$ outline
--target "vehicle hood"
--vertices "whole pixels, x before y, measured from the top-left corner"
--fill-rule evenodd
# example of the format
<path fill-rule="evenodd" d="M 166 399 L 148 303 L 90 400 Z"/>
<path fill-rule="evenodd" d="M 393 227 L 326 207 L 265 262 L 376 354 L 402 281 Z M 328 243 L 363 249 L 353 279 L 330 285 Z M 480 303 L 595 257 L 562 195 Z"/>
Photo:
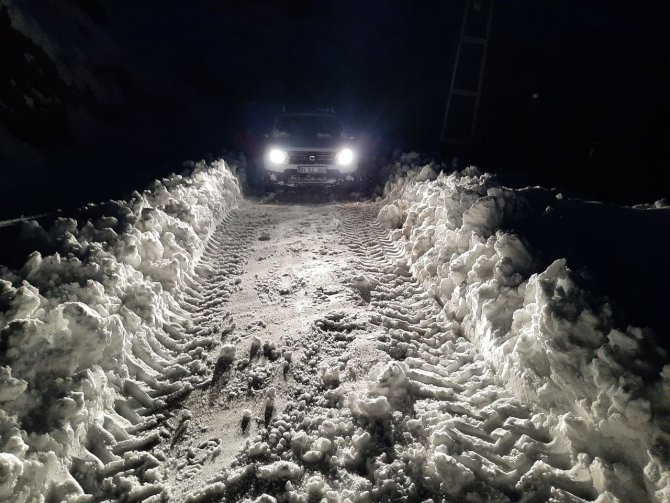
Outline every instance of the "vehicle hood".
<path fill-rule="evenodd" d="M 341 147 L 345 142 L 344 138 L 327 136 L 318 136 L 302 137 L 291 135 L 289 136 L 272 136 L 270 141 L 274 144 L 286 148 L 296 147 L 297 148 L 331 148 L 335 149 Z"/>

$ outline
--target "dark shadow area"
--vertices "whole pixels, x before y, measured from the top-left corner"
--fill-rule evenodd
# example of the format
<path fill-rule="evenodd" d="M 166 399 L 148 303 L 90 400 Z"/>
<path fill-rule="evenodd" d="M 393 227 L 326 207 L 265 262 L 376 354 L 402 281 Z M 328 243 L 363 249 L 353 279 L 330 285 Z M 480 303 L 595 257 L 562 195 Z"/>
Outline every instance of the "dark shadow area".
<path fill-rule="evenodd" d="M 475 142 L 467 156 L 489 170 L 501 168 L 522 172 L 542 185 L 566 187 L 598 199 L 621 204 L 649 203 L 670 195 L 670 67 L 670 39 L 667 28 L 668 7 L 658 1 L 638 4 L 568 1 L 496 3 Z"/>
<path fill-rule="evenodd" d="M 656 2 L 634 7 L 602 2 L 586 3 L 577 0 L 541 2 L 496 2 L 474 145 L 461 153 L 440 146 L 440 131 L 465 2 L 346 1 L 327 4 L 305 0 L 278 3 L 265 0 L 218 2 L 198 0 L 186 4 L 145 1 L 129 6 L 93 0 L 89 2 L 23 2 L 12 10 L 0 6 L 0 63 L 6 76 L 0 83 L 0 219 L 76 207 L 87 202 L 126 197 L 133 190 L 179 169 L 181 161 L 219 155 L 230 149 L 257 156 L 263 136 L 282 105 L 333 106 L 359 141 L 377 151 L 414 150 L 441 152 L 448 163 L 456 152 L 462 165 L 473 161 L 488 171 L 501 169 L 519 171 L 544 185 L 565 187 L 611 202 L 630 204 L 669 197 L 670 127 L 670 48 L 664 4 Z M 469 65 L 482 54 L 465 52 L 462 64 Z"/>
<path fill-rule="evenodd" d="M 668 259 L 670 255 L 670 212 L 662 209 L 640 209 L 572 199 L 556 199 L 555 193 L 530 190 L 523 194 L 531 200 L 534 207 L 547 207 L 545 213 L 530 216 L 517 222 L 514 230 L 527 239 L 540 253 L 544 267 L 557 258 L 566 258 L 568 267 L 575 271 L 587 290 L 607 297 L 612 302 L 617 327 L 624 329 L 628 325 L 651 328 L 655 330 L 663 347 L 670 349 L 670 320 L 665 311 L 670 295 L 670 269 Z M 547 255 L 546 250 L 551 250 L 551 256 Z"/>

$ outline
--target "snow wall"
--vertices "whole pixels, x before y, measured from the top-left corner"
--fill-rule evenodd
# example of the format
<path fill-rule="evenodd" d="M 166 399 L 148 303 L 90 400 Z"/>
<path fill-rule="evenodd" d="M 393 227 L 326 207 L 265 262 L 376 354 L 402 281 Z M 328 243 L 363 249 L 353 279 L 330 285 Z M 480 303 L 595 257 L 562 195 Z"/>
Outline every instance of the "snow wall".
<path fill-rule="evenodd" d="M 405 154 L 390 170 L 392 174 L 385 187 L 379 220 L 389 228 L 396 245 L 402 249 L 415 277 L 438 299 L 459 334 L 474 343 L 495 370 L 499 379 L 515 396 L 536 409 L 547 411 L 547 422 L 566 450 L 586 463 L 597 490 L 614 495 L 628 494 L 658 502 L 670 502 L 670 367 L 666 353 L 649 340 L 649 331 L 634 327 L 615 328 L 609 303 L 584 290 L 564 259 L 558 259 L 541 271 L 533 248 L 520 237 L 508 231 L 525 212 L 540 211 L 518 190 L 501 187 L 494 177 L 472 167 L 451 174 L 439 173 L 435 165 L 416 166 L 419 157 Z"/>
<path fill-rule="evenodd" d="M 208 165 L 198 162 L 189 176 L 176 175 L 156 182 L 146 191 L 134 194 L 128 202 L 112 201 L 91 209 L 102 215 L 79 224 L 75 219 L 60 219 L 48 230 L 31 221 L 22 232 L 59 251 L 47 257 L 35 251 L 19 271 L 0 270 L 0 500 L 18 502 L 75 500 L 101 481 L 92 478 L 105 467 L 103 483 L 120 486 L 134 483 L 114 474 L 130 464 L 145 467 L 151 481 L 152 454 L 133 450 L 156 441 L 157 431 L 142 433 L 156 425 L 155 415 L 206 377 L 209 368 L 201 361 L 206 347 L 213 342 L 206 334 L 193 333 L 189 316 L 179 302 L 199 261 L 203 248 L 217 224 L 241 199 L 238 183 L 223 160 Z M 159 473 L 155 484 L 134 488 L 133 497 L 161 491 Z"/>

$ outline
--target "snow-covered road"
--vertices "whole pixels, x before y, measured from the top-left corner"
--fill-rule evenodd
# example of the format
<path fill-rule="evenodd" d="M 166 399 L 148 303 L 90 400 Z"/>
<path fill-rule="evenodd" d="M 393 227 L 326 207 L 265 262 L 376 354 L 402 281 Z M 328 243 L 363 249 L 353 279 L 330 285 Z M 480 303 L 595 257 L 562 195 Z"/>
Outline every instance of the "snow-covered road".
<path fill-rule="evenodd" d="M 586 466 L 580 466 L 542 424 L 545 418 L 520 404 L 496 382 L 494 373 L 469 342 L 450 333 L 440 304 L 414 281 L 410 272 L 376 217 L 379 208 L 372 204 L 304 206 L 244 204 L 220 227 L 207 250 L 201 292 L 193 296 L 194 304 L 204 306 L 197 314 L 203 326 L 220 326 L 223 347 L 213 349 L 218 361 L 211 383 L 193 393 L 175 413 L 172 423 L 179 435 L 166 437 L 164 452 L 170 467 L 167 484 L 176 500 L 204 501 L 253 499 L 265 493 L 295 501 L 320 500 L 339 501 L 421 500 L 450 495 L 476 501 L 509 501 L 525 497 L 527 501 L 546 501 L 550 495 L 593 499 L 597 496 Z"/>
<path fill-rule="evenodd" d="M 224 162 L 197 165 L 190 176 L 164 179 L 130 200 L 87 208 L 88 220 L 57 219 L 50 229 L 26 222 L 20 234 L 26 243 L 57 254 L 33 253 L 19 270 L 0 269 L 0 436 L 0 501 L 33 501 L 223 501 L 363 503 L 380 501 L 555 502 L 666 502 L 670 497 L 669 411 L 670 369 L 666 352 L 654 344 L 653 333 L 633 327 L 617 328 L 609 304 L 582 288 L 579 280 L 560 258 L 544 266 L 528 241 L 504 228 L 548 213 L 543 207 L 555 197 L 540 188 L 509 190 L 475 169 L 438 177 L 432 166 L 399 165 L 377 202 L 284 203 L 242 199 L 235 179 Z M 655 208 L 654 219 L 668 218 L 666 209 Z"/>

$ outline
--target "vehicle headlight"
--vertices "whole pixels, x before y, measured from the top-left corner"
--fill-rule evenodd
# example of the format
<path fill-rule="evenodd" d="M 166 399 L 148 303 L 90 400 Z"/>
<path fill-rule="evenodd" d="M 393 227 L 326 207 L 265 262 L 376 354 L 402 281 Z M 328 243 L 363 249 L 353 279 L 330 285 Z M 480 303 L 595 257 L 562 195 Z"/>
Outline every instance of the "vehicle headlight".
<path fill-rule="evenodd" d="M 346 147 L 337 154 L 336 159 L 337 164 L 342 165 L 348 165 L 352 163 L 354 159 L 354 154 L 352 150 Z"/>
<path fill-rule="evenodd" d="M 287 162 L 288 158 L 288 154 L 284 151 L 276 148 L 272 148 L 269 152 L 268 157 L 271 162 L 275 164 L 282 164 Z"/>

